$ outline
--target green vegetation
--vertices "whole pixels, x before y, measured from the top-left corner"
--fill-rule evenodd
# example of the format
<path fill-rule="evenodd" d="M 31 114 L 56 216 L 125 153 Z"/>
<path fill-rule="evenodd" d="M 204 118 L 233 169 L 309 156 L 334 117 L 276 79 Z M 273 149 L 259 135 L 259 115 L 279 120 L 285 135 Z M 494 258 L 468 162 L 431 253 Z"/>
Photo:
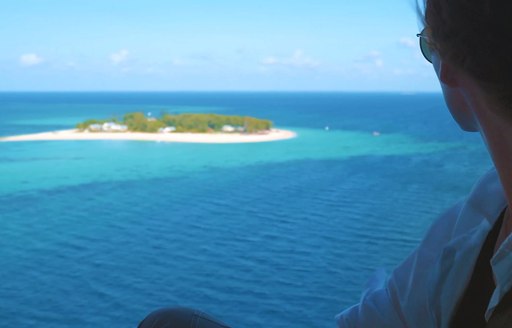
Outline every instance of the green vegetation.
<path fill-rule="evenodd" d="M 129 131 L 138 132 L 145 132 L 156 133 L 161 128 L 166 127 L 165 123 L 160 120 L 153 118 L 147 118 L 143 113 L 139 112 L 131 113 L 125 115 L 122 123 L 127 126 Z"/>
<path fill-rule="evenodd" d="M 252 117 L 232 116 L 213 114 L 164 114 L 159 118 L 147 117 L 141 112 L 127 113 L 121 121 L 116 119 L 102 120 L 90 120 L 77 124 L 75 127 L 81 131 L 113 131 L 108 129 L 102 128 L 103 123 L 115 123 L 118 127 L 123 126 L 123 129 L 118 129 L 117 131 L 145 132 L 156 133 L 167 127 L 171 128 L 176 132 L 189 132 L 198 133 L 221 132 L 233 132 L 256 133 L 272 129 L 272 122 L 268 120 L 259 119 Z"/>
<path fill-rule="evenodd" d="M 165 126 L 173 126 L 176 128 L 176 132 L 197 132 L 201 133 L 210 132 L 222 131 L 223 127 L 230 126 L 239 132 L 254 133 L 271 129 L 272 125 L 272 122 L 268 120 L 264 120 L 251 117 L 232 116 L 213 114 L 182 114 L 176 115 L 164 114 L 161 119 Z"/>

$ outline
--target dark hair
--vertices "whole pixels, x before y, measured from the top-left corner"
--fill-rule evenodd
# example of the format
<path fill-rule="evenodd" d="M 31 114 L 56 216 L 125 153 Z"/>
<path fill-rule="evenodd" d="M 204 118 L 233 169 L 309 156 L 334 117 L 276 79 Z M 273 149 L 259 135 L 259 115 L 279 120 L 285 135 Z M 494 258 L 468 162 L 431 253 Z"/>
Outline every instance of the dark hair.
<path fill-rule="evenodd" d="M 443 58 L 472 76 L 480 83 L 484 90 L 512 111 L 512 0 L 424 0 L 424 23 L 429 27 L 433 43 L 435 48 Z"/>

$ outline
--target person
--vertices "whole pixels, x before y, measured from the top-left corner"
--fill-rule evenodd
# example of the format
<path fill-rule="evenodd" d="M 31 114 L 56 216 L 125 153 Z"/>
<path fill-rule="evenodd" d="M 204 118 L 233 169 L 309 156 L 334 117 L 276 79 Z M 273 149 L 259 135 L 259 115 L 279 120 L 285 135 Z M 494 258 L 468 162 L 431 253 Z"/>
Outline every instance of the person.
<path fill-rule="evenodd" d="M 431 63 L 440 83 L 446 104 L 453 117 L 463 130 L 481 134 L 495 166 L 478 181 L 469 195 L 444 213 L 434 222 L 418 247 L 387 277 L 381 273 L 372 277 L 359 303 L 345 310 L 337 316 L 338 327 L 385 328 L 420 327 L 512 327 L 512 217 L 510 209 L 512 202 L 512 39 L 512 0 L 424 0 L 422 17 L 425 27 L 419 35 L 420 47 L 426 59 Z M 150 327 L 179 327 L 175 326 L 154 326 Z"/>
<path fill-rule="evenodd" d="M 217 319 L 201 311 L 189 308 L 179 307 L 173 308 L 165 308 L 154 311 L 148 315 L 139 323 L 138 328 L 229 328 L 229 326 Z"/>
<path fill-rule="evenodd" d="M 416 250 L 386 277 L 379 273 L 372 277 L 359 303 L 337 315 L 338 327 L 512 327 L 512 216 L 509 209 L 512 202 L 512 21 L 512 0 L 425 0 L 421 13 L 425 27 L 419 35 L 420 47 L 426 59 L 431 63 L 440 83 L 446 104 L 455 120 L 463 130 L 480 133 L 492 158 L 495 167 L 481 178 L 467 197 L 439 217 L 433 224 Z"/>

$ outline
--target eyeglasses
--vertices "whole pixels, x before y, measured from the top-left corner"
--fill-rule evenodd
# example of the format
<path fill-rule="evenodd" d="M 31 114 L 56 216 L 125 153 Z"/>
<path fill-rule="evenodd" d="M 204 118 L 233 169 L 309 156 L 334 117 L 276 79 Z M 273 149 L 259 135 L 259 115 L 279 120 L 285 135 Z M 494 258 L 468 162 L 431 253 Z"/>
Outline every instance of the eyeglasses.
<path fill-rule="evenodd" d="M 427 28 L 423 29 L 421 33 L 420 33 L 415 36 L 419 37 L 419 42 L 421 51 L 424 57 L 428 62 L 432 63 L 432 50 L 429 44 L 429 38 L 426 34 L 426 29 Z"/>

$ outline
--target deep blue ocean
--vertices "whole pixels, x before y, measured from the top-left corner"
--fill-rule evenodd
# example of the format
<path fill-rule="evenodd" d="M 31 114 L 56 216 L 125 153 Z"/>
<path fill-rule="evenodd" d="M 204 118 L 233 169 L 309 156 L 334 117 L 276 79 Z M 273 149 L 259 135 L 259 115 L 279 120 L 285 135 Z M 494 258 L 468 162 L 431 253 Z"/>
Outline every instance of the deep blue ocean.
<path fill-rule="evenodd" d="M 335 327 L 334 315 L 357 301 L 368 277 L 378 268 L 392 269 L 415 247 L 436 215 L 469 192 L 476 179 L 492 165 L 478 135 L 461 132 L 446 110 L 441 94 L 259 93 L 0 93 L 0 136 L 5 136 L 72 128 L 78 122 L 90 118 L 106 118 L 136 111 L 158 113 L 207 112 L 270 118 L 277 127 L 296 131 L 299 137 L 290 140 L 252 144 L 189 144 L 125 141 L 84 141 L 0 142 L 0 326 L 11 327 L 135 327 L 146 314 L 159 307 L 180 305 L 202 309 L 236 327 Z"/>

